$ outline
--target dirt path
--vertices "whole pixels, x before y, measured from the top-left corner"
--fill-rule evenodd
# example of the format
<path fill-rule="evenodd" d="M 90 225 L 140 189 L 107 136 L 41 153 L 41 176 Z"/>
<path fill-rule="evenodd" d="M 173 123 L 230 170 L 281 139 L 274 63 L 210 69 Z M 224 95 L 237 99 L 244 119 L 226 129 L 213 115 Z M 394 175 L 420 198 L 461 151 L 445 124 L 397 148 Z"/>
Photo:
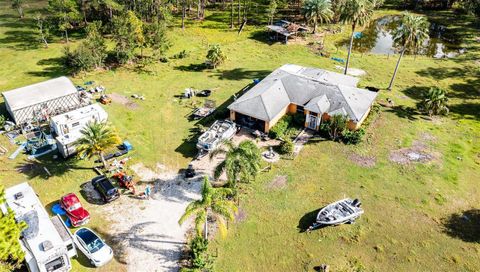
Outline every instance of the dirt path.
<path fill-rule="evenodd" d="M 186 181 L 175 173 L 159 173 L 140 165 L 131 166 L 142 180 L 138 183 L 140 191 L 149 184 L 152 189 L 152 195 L 150 199 L 146 200 L 129 195 L 124 195 L 105 210 L 113 221 L 111 238 L 116 260 L 127 265 L 127 271 L 179 271 L 178 261 L 181 257 L 183 248 L 185 244 L 187 231 L 191 228 L 191 221 L 181 226 L 178 225 L 178 221 L 188 204 L 194 199 L 198 199 L 201 186 L 201 178 L 190 181 Z"/>

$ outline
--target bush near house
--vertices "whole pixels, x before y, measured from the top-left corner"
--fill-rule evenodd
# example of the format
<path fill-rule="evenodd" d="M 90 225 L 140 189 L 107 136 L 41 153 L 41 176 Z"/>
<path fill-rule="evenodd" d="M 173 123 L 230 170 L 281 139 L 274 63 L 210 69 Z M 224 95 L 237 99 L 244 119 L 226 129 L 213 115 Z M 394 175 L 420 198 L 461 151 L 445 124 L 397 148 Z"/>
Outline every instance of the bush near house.
<path fill-rule="evenodd" d="M 286 138 L 280 145 L 280 152 L 283 154 L 292 154 L 294 151 L 294 145 L 293 141 L 289 138 Z"/>
<path fill-rule="evenodd" d="M 293 120 L 293 116 L 291 115 L 285 115 L 285 116 L 281 118 L 269 132 L 269 136 L 274 139 L 277 139 L 284 138 L 287 132 L 287 131 L 291 125 Z"/>
<path fill-rule="evenodd" d="M 361 128 L 359 130 L 353 131 L 347 129 L 342 132 L 341 139 L 345 144 L 357 144 L 361 142 L 365 133 L 365 129 Z"/>
<path fill-rule="evenodd" d="M 274 127 L 269 131 L 269 136 L 274 139 L 283 139 L 291 137 L 295 137 L 304 126 L 305 120 L 305 116 L 302 114 L 296 114 L 292 115 L 286 115 L 280 119 Z"/>

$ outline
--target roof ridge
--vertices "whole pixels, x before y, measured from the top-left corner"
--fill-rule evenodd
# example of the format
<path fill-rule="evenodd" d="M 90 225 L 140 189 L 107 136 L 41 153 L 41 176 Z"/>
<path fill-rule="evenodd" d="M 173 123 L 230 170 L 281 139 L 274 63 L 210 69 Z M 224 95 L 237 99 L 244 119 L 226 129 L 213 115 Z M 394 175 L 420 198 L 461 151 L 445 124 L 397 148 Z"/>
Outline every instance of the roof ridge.
<path fill-rule="evenodd" d="M 340 87 L 342 86 L 345 87 L 349 87 L 347 86 L 340 85 L 336 86 L 344 99 L 349 109 L 353 114 L 357 120 L 357 121 L 359 120 L 355 114 L 354 110 L 353 110 L 351 105 L 350 105 L 349 101 L 345 96 Z"/>

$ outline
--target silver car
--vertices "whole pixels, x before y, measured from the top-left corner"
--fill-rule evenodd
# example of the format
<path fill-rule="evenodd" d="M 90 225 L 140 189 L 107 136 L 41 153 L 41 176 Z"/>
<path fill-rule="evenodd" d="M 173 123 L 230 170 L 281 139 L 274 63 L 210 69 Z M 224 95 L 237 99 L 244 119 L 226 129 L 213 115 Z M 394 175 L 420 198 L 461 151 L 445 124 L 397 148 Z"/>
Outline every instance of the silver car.
<path fill-rule="evenodd" d="M 74 235 L 75 239 L 75 243 L 77 247 L 91 262 L 95 267 L 99 267 L 104 265 L 110 261 L 113 257 L 113 251 L 95 232 L 88 228 L 81 228 L 76 231 Z"/>

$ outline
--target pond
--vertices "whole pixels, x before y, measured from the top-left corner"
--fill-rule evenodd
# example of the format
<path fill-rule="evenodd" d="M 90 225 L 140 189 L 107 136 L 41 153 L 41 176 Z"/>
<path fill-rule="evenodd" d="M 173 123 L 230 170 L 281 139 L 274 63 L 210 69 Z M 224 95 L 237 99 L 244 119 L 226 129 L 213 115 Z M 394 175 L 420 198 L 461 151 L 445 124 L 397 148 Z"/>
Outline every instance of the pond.
<path fill-rule="evenodd" d="M 398 28 L 401 22 L 401 16 L 386 16 L 373 21 L 361 32 L 355 33 L 354 38 L 353 50 L 357 52 L 367 53 L 368 52 L 376 54 L 393 54 L 398 52 L 397 48 L 395 48 L 393 40 L 393 34 L 396 28 Z M 454 32 L 442 25 L 430 22 L 430 38 L 424 42 L 423 47 L 419 50 L 418 54 L 425 55 L 436 58 L 449 58 L 454 57 L 465 52 L 465 50 L 460 47 L 461 43 L 460 37 Z M 341 41 L 340 45 L 348 48 L 349 40 Z"/>

